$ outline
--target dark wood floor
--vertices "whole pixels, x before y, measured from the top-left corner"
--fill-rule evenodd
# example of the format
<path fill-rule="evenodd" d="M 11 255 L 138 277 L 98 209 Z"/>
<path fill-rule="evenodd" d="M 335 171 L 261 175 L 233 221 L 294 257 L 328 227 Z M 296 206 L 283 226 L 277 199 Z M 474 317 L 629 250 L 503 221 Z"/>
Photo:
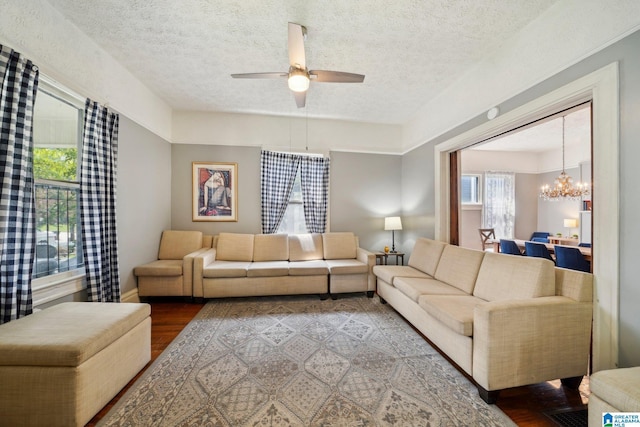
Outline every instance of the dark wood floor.
<path fill-rule="evenodd" d="M 567 389 L 561 385 L 559 380 L 535 385 L 515 388 L 502 391 L 498 401 L 497 406 L 519 426 L 558 426 L 544 414 L 551 412 L 584 407 L 588 401 L 588 378 L 584 378 L 579 390 Z M 151 302 L 152 315 L 151 361 L 147 367 L 153 362 L 201 309 L 204 304 L 189 303 L 178 300 L 164 299 Z M 106 414 L 133 383 L 143 374 L 143 370 L 106 406 L 86 425 L 93 426 Z"/>

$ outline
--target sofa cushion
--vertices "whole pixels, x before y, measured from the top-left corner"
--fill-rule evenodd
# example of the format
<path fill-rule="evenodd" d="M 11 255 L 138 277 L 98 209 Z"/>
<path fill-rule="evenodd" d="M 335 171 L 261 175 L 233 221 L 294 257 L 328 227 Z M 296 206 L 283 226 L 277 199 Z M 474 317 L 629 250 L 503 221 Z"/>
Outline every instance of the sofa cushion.
<path fill-rule="evenodd" d="M 289 259 L 289 248 L 288 244 L 289 240 L 287 234 L 258 234 L 254 236 L 253 261 L 285 261 Z"/>
<path fill-rule="evenodd" d="M 287 276 L 289 272 L 289 261 L 271 261 L 257 262 L 253 261 L 249 266 L 247 270 L 247 277 L 264 277 Z"/>
<path fill-rule="evenodd" d="M 357 247 L 355 235 L 350 232 L 331 232 L 331 233 L 322 233 L 323 243 L 323 252 L 325 260 L 346 259 L 355 259 L 357 254 Z"/>
<path fill-rule="evenodd" d="M 408 277 L 431 278 L 430 276 L 423 272 L 412 267 L 407 266 L 387 265 L 374 265 L 373 268 L 373 272 L 375 276 L 386 283 L 393 284 L 394 278 L 399 277 Z"/>
<path fill-rule="evenodd" d="M 203 235 L 202 243 L 202 247 L 205 248 L 210 248 L 215 247 L 214 244 L 214 236 L 212 235 Z"/>
<path fill-rule="evenodd" d="M 431 278 L 396 277 L 393 282 L 394 287 L 413 300 L 417 302 L 420 295 L 427 294 L 454 295 L 467 295 L 466 293 L 455 287 Z"/>
<path fill-rule="evenodd" d="M 469 337 L 473 336 L 473 326 L 474 310 L 476 306 L 488 303 L 479 298 L 468 295 L 463 296 L 453 295 L 421 295 L 418 300 L 418 305 L 430 315 L 451 329 L 458 334 Z"/>
<path fill-rule="evenodd" d="M 203 240 L 203 232 L 197 231 L 165 230 L 162 234 L 159 247 L 158 259 L 163 260 L 174 259 L 182 259 L 188 254 L 202 248 Z"/>
<path fill-rule="evenodd" d="M 323 260 L 310 260 L 308 261 L 293 261 L 289 262 L 289 275 L 294 276 L 324 275 L 329 275 L 329 269 L 326 262 Z"/>
<path fill-rule="evenodd" d="M 444 249 L 440 258 L 434 277 L 448 284 L 456 287 L 468 294 L 472 294 L 475 284 L 478 272 L 484 256 L 484 252 L 476 250 L 468 249 L 453 245 L 447 245 Z"/>
<path fill-rule="evenodd" d="M 214 262 L 209 264 L 203 268 L 202 277 L 213 278 L 246 277 L 249 267 L 251 263 L 243 261 L 221 261 L 217 260 Z"/>
<path fill-rule="evenodd" d="M 217 245 L 216 260 L 231 261 L 253 261 L 254 234 L 224 233 L 220 233 L 218 238 Z"/>
<path fill-rule="evenodd" d="M 323 248 L 323 242 L 322 235 L 318 233 L 308 233 L 304 234 L 293 234 L 288 236 L 289 240 L 289 261 L 299 261 L 322 260 L 324 255 Z"/>
<path fill-rule="evenodd" d="M 544 258 L 532 257 L 524 257 L 486 252 L 484 256 L 478 275 L 473 295 L 488 301 L 497 301 L 515 299 L 525 299 L 555 295 L 555 274 L 553 262 Z"/>
<path fill-rule="evenodd" d="M 134 268 L 134 275 L 139 276 L 156 276 L 160 277 L 165 276 L 182 276 L 183 272 L 183 259 L 176 259 L 172 260 L 159 260 L 140 266 Z"/>
<path fill-rule="evenodd" d="M 592 393 L 621 412 L 637 412 L 640 407 L 640 387 L 637 386 L 640 384 L 640 367 L 633 367 L 629 368 L 622 368 L 599 371 L 591 375 L 589 381 L 589 386 Z"/>
<path fill-rule="evenodd" d="M 330 274 L 355 274 L 368 273 L 368 265 L 354 259 L 339 259 L 335 260 L 325 260 L 328 267 Z"/>
<path fill-rule="evenodd" d="M 445 243 L 425 238 L 418 238 L 416 241 L 408 262 L 408 265 L 422 271 L 433 277 L 435 273 L 441 255 L 446 245 Z"/>
<path fill-rule="evenodd" d="M 110 303 L 69 302 L 59 304 L 28 316 L 0 325 L 0 365 L 9 366 L 65 366 L 74 367 L 78 366 L 114 342 L 136 326 L 150 315 L 150 306 L 146 304 L 125 303 L 119 304 Z"/>

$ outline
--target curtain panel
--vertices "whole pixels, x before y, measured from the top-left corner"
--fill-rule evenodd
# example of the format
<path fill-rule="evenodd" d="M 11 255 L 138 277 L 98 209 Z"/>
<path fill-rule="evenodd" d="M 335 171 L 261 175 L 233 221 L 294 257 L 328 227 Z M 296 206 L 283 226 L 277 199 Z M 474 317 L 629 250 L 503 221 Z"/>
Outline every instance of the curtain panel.
<path fill-rule="evenodd" d="M 119 115 L 111 112 L 107 108 L 87 99 L 85 111 L 80 186 L 80 211 L 88 297 L 89 301 L 100 302 L 120 302 L 120 287 L 118 267 L 118 257 L 116 217 L 117 164 Z"/>
<path fill-rule="evenodd" d="M 511 239 L 514 237 L 515 219 L 515 173 L 509 172 L 485 172 L 484 199 L 482 213 L 482 224 L 483 228 L 494 228 L 496 239 Z"/>
<path fill-rule="evenodd" d="M 286 153 L 263 151 L 261 153 L 261 211 L 262 233 L 267 234 L 275 233 L 279 226 L 285 213 L 293 187 L 296 174 L 301 160 L 299 156 Z"/>
<path fill-rule="evenodd" d="M 0 323 L 5 323 L 32 313 L 32 301 L 31 278 L 35 255 L 35 211 L 33 161 L 33 108 L 37 91 L 39 72 L 37 66 L 20 54 L 5 46 L 0 45 L 0 175 L 1 183 L 0 212 Z"/>
<path fill-rule="evenodd" d="M 327 212 L 330 163 L 330 159 L 322 157 L 310 157 L 304 156 L 301 162 L 301 181 L 305 221 L 307 228 L 310 233 L 323 233 L 326 229 Z"/>

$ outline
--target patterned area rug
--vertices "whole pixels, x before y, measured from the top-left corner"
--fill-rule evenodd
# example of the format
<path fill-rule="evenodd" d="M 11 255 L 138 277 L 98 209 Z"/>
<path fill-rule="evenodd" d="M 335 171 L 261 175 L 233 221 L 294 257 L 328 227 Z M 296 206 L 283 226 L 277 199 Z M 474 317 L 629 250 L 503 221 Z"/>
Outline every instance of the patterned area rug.
<path fill-rule="evenodd" d="M 495 405 L 488 405 L 479 398 L 475 386 L 454 368 L 417 333 L 389 305 L 382 305 L 377 297 L 372 299 L 358 295 L 320 301 L 317 296 L 269 297 L 210 301 L 99 423 L 100 426 L 404 426 L 515 426 Z"/>

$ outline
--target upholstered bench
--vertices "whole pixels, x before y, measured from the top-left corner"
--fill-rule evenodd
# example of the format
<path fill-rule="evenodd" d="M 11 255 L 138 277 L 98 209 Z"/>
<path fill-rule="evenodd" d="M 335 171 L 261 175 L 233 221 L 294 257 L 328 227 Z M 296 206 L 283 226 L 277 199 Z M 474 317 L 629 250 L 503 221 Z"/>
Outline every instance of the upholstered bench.
<path fill-rule="evenodd" d="M 17 320 L 0 325 L 0 425 L 15 426 L 23 425 L 36 426 L 83 426 L 113 398 L 150 360 L 150 346 L 151 329 L 150 306 L 146 304 L 70 302 L 60 304 Z"/>
<path fill-rule="evenodd" d="M 640 367 L 633 367 L 631 368 L 623 368 L 599 371 L 590 376 L 589 383 L 591 393 L 589 397 L 588 410 L 589 426 L 598 426 L 603 425 L 603 414 L 615 412 L 640 412 Z"/>

